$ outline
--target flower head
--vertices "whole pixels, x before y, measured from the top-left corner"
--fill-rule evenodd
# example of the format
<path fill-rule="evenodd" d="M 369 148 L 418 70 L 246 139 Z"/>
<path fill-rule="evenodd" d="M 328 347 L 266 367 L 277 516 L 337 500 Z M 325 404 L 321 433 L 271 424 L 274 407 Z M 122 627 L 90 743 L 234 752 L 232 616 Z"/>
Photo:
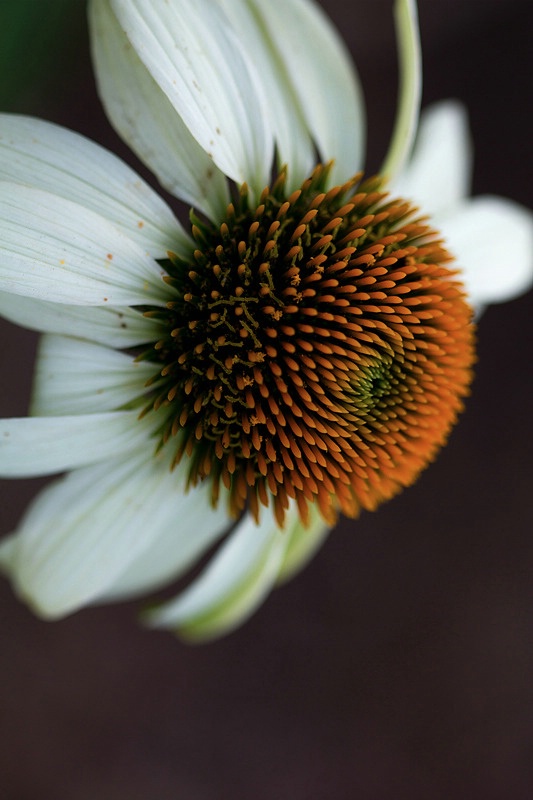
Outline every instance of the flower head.
<path fill-rule="evenodd" d="M 405 165 L 416 128 L 419 94 L 419 57 L 414 4 L 398 2 L 397 17 L 404 78 L 397 124 L 381 176 L 365 180 L 361 174 L 364 125 L 359 84 L 338 37 L 317 7 L 306 0 L 232 0 L 150 3 L 139 0 L 93 0 L 90 6 L 93 52 L 101 96 L 113 124 L 171 192 L 195 208 L 185 229 L 167 205 L 125 164 L 84 138 L 38 120 L 3 116 L 0 141 L 0 191 L 2 240 L 0 311 L 10 320 L 44 331 L 37 364 L 31 417 L 1 422 L 0 471 L 8 477 L 68 472 L 39 495 L 15 533 L 0 545 L 0 560 L 21 594 L 45 616 L 58 617 L 91 602 L 128 597 L 154 589 L 177 577 L 229 531 L 203 573 L 181 595 L 150 613 L 150 620 L 199 639 L 222 633 L 248 616 L 275 582 L 288 577 L 306 561 L 340 513 L 355 517 L 361 509 L 373 509 L 412 482 L 443 445 L 468 393 L 474 358 L 472 312 L 447 246 L 418 198 L 424 189 L 424 141 Z M 493 201 L 511 217 L 522 237 L 515 268 L 517 291 L 530 280 L 531 222 L 526 211 Z M 476 302 L 485 303 L 483 275 L 471 276 Z M 474 225 L 458 249 L 472 249 L 477 230 Z M 453 230 L 456 202 L 441 218 Z M 456 110 L 438 110 L 447 125 Z M 296 25 L 302 34 L 296 44 L 289 33 Z"/>
<path fill-rule="evenodd" d="M 246 186 L 218 224 L 192 222 L 196 248 L 190 260 L 170 254 L 165 281 L 174 290 L 165 308 L 145 312 L 162 323 L 165 333 L 142 357 L 157 364 L 146 411 L 163 411 L 160 427 L 161 447 L 176 438 L 174 463 L 187 456 L 188 483 L 195 486 L 209 478 L 212 505 L 217 505 L 222 485 L 227 490 L 230 513 L 236 517 L 248 507 L 258 522 L 261 506 L 273 504 L 276 521 L 282 526 L 291 500 L 295 500 L 304 525 L 309 521 L 308 504 L 316 504 L 327 523 L 333 524 L 339 511 L 355 517 L 361 507 L 371 509 L 413 481 L 444 441 L 467 391 L 473 357 L 471 311 L 447 263 L 450 259 L 434 232 L 418 219 L 408 203 L 390 200 L 375 184 L 354 180 L 327 190 L 328 168 L 319 165 L 299 190 L 287 194 L 285 171 L 260 195 L 258 207 L 251 207 Z"/>

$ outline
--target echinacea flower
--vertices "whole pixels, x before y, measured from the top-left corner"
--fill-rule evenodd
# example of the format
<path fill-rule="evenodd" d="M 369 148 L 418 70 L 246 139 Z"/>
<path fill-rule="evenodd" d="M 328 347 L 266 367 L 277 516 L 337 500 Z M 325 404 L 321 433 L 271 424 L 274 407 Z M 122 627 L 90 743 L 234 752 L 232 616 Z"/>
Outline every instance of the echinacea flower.
<path fill-rule="evenodd" d="M 474 358 L 472 312 L 449 252 L 463 271 L 471 301 L 478 307 L 524 290 L 531 280 L 532 227 L 530 213 L 503 199 L 467 200 L 466 133 L 461 110 L 451 104 L 439 107 L 421 121 L 418 143 L 409 157 L 417 122 L 420 76 L 415 6 L 399 0 L 397 14 L 403 80 L 397 123 L 381 177 L 363 180 L 364 116 L 359 84 L 340 40 L 319 8 L 308 0 L 170 0 L 91 0 L 90 17 L 95 67 L 100 94 L 112 123 L 170 193 L 195 208 L 185 229 L 165 202 L 123 162 L 85 138 L 40 120 L 5 115 L 0 118 L 0 312 L 11 321 L 43 332 L 37 363 L 31 417 L 1 421 L 0 473 L 8 478 L 67 473 L 40 493 L 13 534 L 0 545 L 0 562 L 21 596 L 43 617 L 58 618 L 90 603 L 135 597 L 169 584 L 217 545 L 206 566 L 181 594 L 149 612 L 147 621 L 199 640 L 222 634 L 247 618 L 274 585 L 299 569 L 317 548 L 340 512 L 355 517 L 361 509 L 372 509 L 412 483 L 445 442 L 468 392 Z M 514 233 L 501 254 L 486 234 L 495 217 Z M 436 227 L 447 232 L 446 247 Z"/>

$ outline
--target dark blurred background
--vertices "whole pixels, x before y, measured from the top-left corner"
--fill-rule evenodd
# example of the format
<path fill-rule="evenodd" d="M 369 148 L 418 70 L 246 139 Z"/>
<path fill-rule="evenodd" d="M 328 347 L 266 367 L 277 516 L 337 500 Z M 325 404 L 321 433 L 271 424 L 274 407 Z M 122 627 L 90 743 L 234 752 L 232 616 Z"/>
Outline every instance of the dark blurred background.
<path fill-rule="evenodd" d="M 53 625 L 35 619 L 0 580 L 0 796 L 9 800 L 338 800 L 529 800 L 533 795 L 533 560 L 532 403 L 533 293 L 485 313 L 479 327 L 479 362 L 472 398 L 447 447 L 414 487 L 375 513 L 341 524 L 306 571 L 274 594 L 246 626 L 221 641 L 198 647 L 185 646 L 168 634 L 144 631 L 135 621 L 136 604 L 90 609 Z M 474 191 L 507 195 L 533 208 L 531 97 L 533 4 L 528 0 L 419 0 L 425 71 L 424 102 L 456 96 L 468 104 L 476 148 Z M 137 163 L 111 130 L 99 106 L 91 76 L 83 2 L 71 0 L 2 0 L 0 7 L 0 109 L 43 116 L 86 134 Z M 397 76 L 390 0 L 323 0 L 357 60 L 366 93 L 369 121 L 369 168 L 377 169 L 384 154 L 394 116 Z M 36 336 L 2 322 L 0 412 L 4 416 L 25 414 Z M 41 482 L 23 481 L 0 485 L 0 534 L 10 531 Z"/>

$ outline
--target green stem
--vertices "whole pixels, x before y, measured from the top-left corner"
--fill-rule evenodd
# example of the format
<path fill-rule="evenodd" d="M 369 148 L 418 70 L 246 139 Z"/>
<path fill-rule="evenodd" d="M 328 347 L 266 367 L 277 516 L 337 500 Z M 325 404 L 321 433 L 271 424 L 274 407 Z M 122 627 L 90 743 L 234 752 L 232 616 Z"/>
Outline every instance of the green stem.
<path fill-rule="evenodd" d="M 388 152 L 379 173 L 389 180 L 393 179 L 402 169 L 409 155 L 417 130 L 422 89 L 421 51 L 416 0 L 396 0 L 394 12 L 398 48 L 399 68 L 399 100 L 393 132 Z"/>

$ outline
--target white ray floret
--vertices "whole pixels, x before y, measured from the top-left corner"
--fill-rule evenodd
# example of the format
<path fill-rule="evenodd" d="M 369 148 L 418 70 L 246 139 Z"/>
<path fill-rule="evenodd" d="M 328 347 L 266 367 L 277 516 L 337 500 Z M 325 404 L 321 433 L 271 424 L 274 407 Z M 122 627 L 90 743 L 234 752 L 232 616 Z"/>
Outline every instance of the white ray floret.
<path fill-rule="evenodd" d="M 35 331 L 65 335 L 71 335 L 74 331 L 77 338 L 82 338 L 117 348 L 129 348 L 157 340 L 163 331 L 161 323 L 154 319 L 148 319 L 136 310 L 125 306 L 117 308 L 84 306 L 40 300 L 8 292 L 0 291 L 0 315 L 11 322 Z"/>
<path fill-rule="evenodd" d="M 128 406 L 148 391 L 146 384 L 157 371 L 157 366 L 146 361 L 138 361 L 131 356 L 101 345 L 68 337 L 46 335 L 42 337 L 39 347 L 30 412 L 33 416 L 48 415 L 54 416 L 99 413 L 111 411 Z"/>
<path fill-rule="evenodd" d="M 162 279 L 163 271 L 153 259 L 132 240 L 102 216 L 78 204 L 33 187 L 0 181 L 0 240 L 2 244 L 2 260 L 0 264 L 0 285 L 2 290 L 50 301 L 87 305 L 136 305 L 149 302 L 163 304 L 168 297 Z"/>
<path fill-rule="evenodd" d="M 107 150 L 84 137 L 53 124 L 34 118 L 0 113 L 0 180 L 24 184 L 74 202 L 103 216 L 155 258 L 164 258 L 168 250 L 189 252 L 191 246 L 189 238 L 170 209 L 160 196 L 127 165 Z"/>
<path fill-rule="evenodd" d="M 92 44 L 99 93 L 112 124 L 133 150 L 150 168 L 164 187 L 180 199 L 214 218 L 223 214 L 229 201 L 229 192 L 225 176 L 205 150 L 198 143 L 179 116 L 171 102 L 141 61 L 107 0 L 100 0 L 89 5 L 89 20 L 93 31 Z"/>
<path fill-rule="evenodd" d="M 4 552 L 0 551 L 0 563 L 15 576 L 17 589 L 41 616 L 52 618 L 68 614 L 105 593 L 138 558 L 142 557 L 164 532 L 180 520 L 181 506 L 187 502 L 182 479 L 169 470 L 168 459 L 160 456 L 154 459 L 150 453 L 142 452 L 133 457 L 112 458 L 100 464 L 73 471 L 43 491 L 30 508 L 17 533 L 16 544 L 10 538 Z M 214 514 L 204 503 L 196 505 L 195 515 L 188 514 L 191 530 L 207 516 L 217 529 L 228 522 L 221 512 Z"/>
<path fill-rule="evenodd" d="M 112 457 L 137 450 L 150 452 L 155 450 L 155 440 L 149 440 L 154 426 L 153 419 L 138 420 L 138 411 L 112 411 L 112 412 L 4 419 L 0 421 L 0 477 L 6 478 L 21 477 L 32 477 L 56 473 L 107 460 Z"/>
<path fill-rule="evenodd" d="M 259 526 L 247 515 L 220 548 L 203 572 L 192 585 L 174 600 L 163 604 L 156 610 L 146 615 L 147 620 L 152 626 L 176 628 L 186 637 L 197 639 L 209 638 L 215 633 L 227 632 L 245 620 L 259 605 L 275 583 L 289 539 L 287 532 L 280 529 L 270 509 L 264 509 Z M 293 521 L 289 515 L 288 524 Z"/>
<path fill-rule="evenodd" d="M 514 202 L 503 198 L 487 196 L 469 197 L 472 171 L 472 146 L 466 111 L 462 105 L 451 100 L 430 106 L 422 115 L 419 130 L 412 154 L 403 172 L 393 183 L 392 191 L 413 200 L 423 212 L 432 215 L 432 221 L 442 234 L 448 249 L 455 258 L 471 302 L 479 314 L 487 304 L 508 300 L 524 292 L 532 285 L 533 213 Z"/>
<path fill-rule="evenodd" d="M 176 0 L 172 3 L 147 3 L 142 0 L 111 0 L 111 6 L 136 53 L 194 137 L 224 174 L 239 183 L 247 182 L 257 193 L 268 183 L 273 153 L 273 137 L 267 121 L 266 100 L 252 62 L 246 57 L 234 32 L 216 3 L 206 0 L 199 0 L 193 5 L 187 0 Z"/>

